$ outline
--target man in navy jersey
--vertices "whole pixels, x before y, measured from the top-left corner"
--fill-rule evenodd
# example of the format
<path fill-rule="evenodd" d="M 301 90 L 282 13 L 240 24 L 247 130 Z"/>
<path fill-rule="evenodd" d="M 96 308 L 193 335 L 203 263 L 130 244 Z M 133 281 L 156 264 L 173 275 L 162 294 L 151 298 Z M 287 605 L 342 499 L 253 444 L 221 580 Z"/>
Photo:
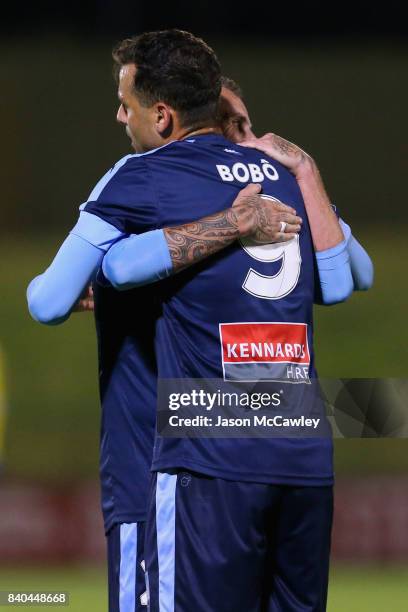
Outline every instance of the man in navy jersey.
<path fill-rule="evenodd" d="M 332 448 L 330 439 L 262 440 L 169 439 L 158 437 L 155 446 L 153 469 L 158 473 L 153 483 L 149 513 L 146 555 L 152 610 L 258 610 L 262 604 L 266 609 L 320 610 L 325 608 L 332 505 Z M 159 303 L 162 309 L 156 330 L 156 356 L 160 378 L 221 378 L 237 380 L 276 377 L 277 359 L 260 359 L 255 368 L 253 356 L 241 354 L 231 359 L 228 347 L 260 340 L 275 345 L 279 341 L 291 347 L 292 357 L 287 356 L 287 383 L 314 376 L 312 341 L 312 308 L 314 293 L 314 251 L 300 190 L 292 175 L 284 167 L 253 150 L 233 146 L 217 133 L 215 121 L 210 116 L 206 127 L 132 162 L 132 195 L 144 204 L 128 211 L 135 234 L 164 225 L 188 222 L 192 205 L 212 216 L 223 209 L 243 183 L 260 181 L 264 194 L 292 203 L 305 219 L 300 235 L 283 248 L 263 251 L 254 243 L 232 246 L 193 271 L 183 272 L 160 286 Z M 192 52 L 183 36 L 170 40 L 176 51 L 170 53 L 168 37 L 152 33 L 124 43 L 116 52 L 120 69 L 119 94 L 123 103 L 122 118 L 135 149 L 144 150 L 157 146 L 157 127 L 174 137 L 182 111 L 174 112 L 156 100 L 165 100 L 175 108 Z M 109 222 L 123 224 L 123 210 L 106 194 L 86 204 L 85 210 Z M 325 202 L 327 225 L 324 248 L 337 247 L 344 239 L 335 214 Z M 211 103 L 212 93 L 219 91 L 219 73 L 211 61 L 206 101 Z M 154 188 L 150 189 L 135 176 L 139 168 L 144 177 L 150 174 Z M 302 356 L 294 354 L 294 345 L 303 347 Z M 176 196 L 176 187 L 182 183 L 185 192 Z M 159 66 L 165 52 L 167 62 L 162 71 Z M 183 57 L 183 69 L 177 68 L 178 57 Z M 178 83 L 177 94 L 171 88 Z"/>
<path fill-rule="evenodd" d="M 154 327 L 157 316 L 154 287 L 148 287 L 123 294 L 116 292 L 101 276 L 100 281 L 94 284 L 96 318 L 99 344 L 100 382 L 102 413 L 100 464 L 104 521 L 108 540 L 109 593 L 111 611 L 145 609 L 146 601 L 143 554 L 144 524 L 146 516 L 149 472 L 152 455 L 155 418 L 157 372 L 153 347 Z M 173 243 L 171 257 L 165 240 L 157 242 L 157 232 L 153 231 L 143 235 L 143 257 L 138 262 L 147 275 L 153 254 L 164 277 L 172 269 L 191 265 L 227 246 L 241 236 L 263 231 L 263 239 L 269 242 L 290 240 L 300 228 L 300 221 L 292 207 L 244 196 L 259 191 L 250 187 L 239 192 L 232 207 L 192 224 L 167 228 L 166 240 Z M 67 319 L 83 289 L 100 266 L 104 252 L 118 239 L 126 234 L 114 225 L 102 222 L 100 217 L 82 211 L 78 223 L 45 273 L 31 282 L 28 294 L 30 311 L 37 320 L 49 324 L 59 324 Z M 127 181 L 128 165 L 133 156 L 128 156 L 113 168 L 98 184 L 89 199 L 101 199 L 108 194 L 119 202 L 129 198 Z M 189 242 L 190 248 L 182 255 L 175 245 L 181 240 Z M 201 212 L 197 211 L 189 219 L 197 219 Z M 151 183 L 151 176 L 146 176 L 146 184 Z M 281 223 L 286 224 L 285 231 L 281 231 Z M 81 306 L 87 308 L 86 299 Z"/>
<path fill-rule="evenodd" d="M 81 222 L 74 231 L 75 235 L 96 246 L 107 244 L 128 233 L 152 230 L 167 224 L 174 225 L 182 218 L 184 223 L 198 216 L 192 208 L 196 203 L 198 212 L 206 212 L 213 231 L 230 232 L 231 227 L 225 225 L 225 217 L 220 225 L 219 211 L 232 201 L 238 190 L 249 181 L 260 180 L 266 193 L 283 196 L 270 185 L 277 186 L 279 181 L 286 183 L 279 188 L 294 202 L 302 204 L 298 188 L 290 183 L 294 181 L 279 164 L 274 165 L 253 151 L 237 150 L 217 134 L 214 119 L 214 97 L 219 79 L 213 56 L 203 44 L 184 33 L 149 34 L 140 39 L 139 57 L 145 61 L 124 61 L 120 79 L 121 115 L 126 124 L 136 150 L 147 151 L 162 144 L 167 145 L 147 155 L 124 158 L 96 187 L 85 206 Z M 218 358 L 214 361 L 212 322 L 199 318 L 194 321 L 195 311 L 199 302 L 197 293 L 187 291 L 193 276 L 185 272 L 176 279 L 174 287 L 165 286 L 155 314 L 149 294 L 152 288 L 119 296 L 109 287 L 99 287 L 96 302 L 96 314 L 99 327 L 102 395 L 107 406 L 109 397 L 112 404 L 120 399 L 122 406 L 120 414 L 104 411 L 103 420 L 105 435 L 102 441 L 102 477 L 105 469 L 105 512 L 114 507 L 120 490 L 108 467 L 109 462 L 123 463 L 124 470 L 132 470 L 130 449 L 120 443 L 121 432 L 132 423 L 132 398 L 143 393 L 154 402 L 154 393 L 147 363 L 151 363 L 154 374 L 154 362 L 151 345 L 155 322 L 164 303 L 164 313 L 158 325 L 158 347 L 159 373 L 163 376 L 205 376 L 210 372 L 220 376 L 220 336 L 218 336 Z M 201 281 L 210 270 L 209 290 L 218 277 L 220 264 L 235 273 L 235 265 L 227 262 L 236 259 L 236 249 L 228 249 L 220 259 L 213 259 L 214 273 L 211 266 L 203 265 L 198 274 Z M 197 357 L 197 362 L 184 368 L 179 359 L 184 349 L 173 344 L 179 332 L 183 334 L 181 340 L 189 344 L 193 341 L 209 350 L 207 360 L 197 353 L 186 353 L 186 358 Z M 135 553 L 137 532 L 134 525 L 127 526 L 127 516 L 116 515 L 125 533 L 122 558 Z M 183 591 L 187 601 L 178 601 L 176 609 L 191 609 L 192 603 L 207 581 L 204 571 L 202 586 L 194 584 L 193 592 Z M 239 609 L 230 600 L 230 608 L 224 608 L 222 603 L 213 605 L 207 589 L 202 609 Z M 146 334 L 146 354 L 141 343 L 135 343 L 135 331 L 139 332 L 141 322 Z M 280 286 L 290 287 L 295 275 L 293 269 L 279 278 Z M 300 334 L 295 340 L 304 340 L 309 333 L 305 323 L 294 323 Z M 133 88 L 137 65 L 144 69 L 140 71 L 140 91 L 135 95 Z M 192 69 L 191 62 L 196 62 L 193 72 L 197 96 L 193 96 L 188 68 Z M 250 579 L 243 587 L 248 597 L 260 597 L 253 593 L 253 583 Z M 331 478 L 329 468 L 320 480 L 318 474 L 313 483 L 327 484 Z M 137 46 L 127 42 L 118 50 L 120 54 L 137 50 Z M 212 303 L 209 312 L 223 296 L 204 294 Z M 174 467 L 194 467 L 192 463 L 180 463 L 177 448 Z M 214 582 L 216 600 L 225 598 L 221 587 Z M 337 220 L 330 211 L 329 221 L 335 233 L 338 229 Z M 310 266 L 313 271 L 312 251 L 306 237 L 306 257 L 310 255 Z M 134 430 L 132 445 L 137 446 L 143 435 Z M 229 481 L 217 463 L 216 468 L 224 485 Z M 173 80 L 168 91 L 159 77 L 165 81 L 171 76 Z M 303 298 L 313 293 L 313 281 L 306 292 L 303 286 Z M 279 295 L 263 295 L 260 300 L 279 299 Z M 260 482 L 270 491 L 270 475 L 267 468 L 267 482 Z M 156 97 L 172 101 L 158 104 L 151 102 Z M 210 563 L 205 570 L 218 573 L 218 569 Z M 187 117 L 190 130 L 184 124 L 190 106 L 194 112 Z M 152 609 L 156 609 L 154 601 L 155 584 L 152 584 Z M 94 217 L 101 221 L 91 227 L 89 217 Z M 196 75 L 199 65 L 205 78 L 201 80 Z M 150 416 L 140 414 L 141 422 L 149 422 Z M 180 540 L 178 547 L 181 552 L 188 543 Z M 160 75 L 157 63 L 169 71 Z M 183 318 L 189 319 L 189 307 L 193 318 L 185 326 Z M 228 279 L 225 288 L 235 297 Z M 195 340 L 189 329 L 193 323 L 196 334 Z M 153 559 L 151 575 L 154 583 L 155 563 Z M 259 482 L 250 472 L 250 483 Z M 286 319 L 278 331 L 285 332 Z M 311 355 L 307 367 L 312 375 Z M 173 62 L 162 62 L 169 54 Z M 333 240 L 344 239 L 340 232 Z M 228 572 L 224 576 L 227 584 L 230 580 Z M 160 353 L 170 348 L 166 357 Z M 276 327 L 268 331 L 273 337 Z M 157 596 L 163 598 L 163 587 Z M 161 452 L 162 457 L 166 461 L 166 452 Z M 299 258 L 293 257 L 299 268 Z M 257 318 L 263 324 L 261 312 Z M 171 142 L 182 137 L 185 141 Z M 162 609 L 168 604 L 161 600 Z M 180 290 L 180 299 L 174 298 Z M 181 591 L 185 587 L 181 585 L 176 588 Z M 112 546 L 119 546 L 116 539 Z M 183 301 L 187 298 L 188 309 Z M 180 195 L 180 184 L 184 190 Z M 254 321 L 245 317 L 243 321 Z M 177 239 L 171 247 L 177 246 Z M 128 576 L 130 583 L 134 576 Z"/>

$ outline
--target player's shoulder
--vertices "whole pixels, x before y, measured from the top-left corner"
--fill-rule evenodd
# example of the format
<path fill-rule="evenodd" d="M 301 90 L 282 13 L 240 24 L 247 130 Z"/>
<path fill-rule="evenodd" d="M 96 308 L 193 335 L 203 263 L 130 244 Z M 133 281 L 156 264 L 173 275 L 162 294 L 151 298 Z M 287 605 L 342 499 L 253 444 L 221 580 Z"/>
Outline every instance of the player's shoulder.
<path fill-rule="evenodd" d="M 151 187 L 149 175 L 146 171 L 148 167 L 148 160 L 159 156 L 163 150 L 173 145 L 178 141 L 173 141 L 162 146 L 143 153 L 128 154 L 120 159 L 101 177 L 92 190 L 85 203 L 81 205 L 80 209 L 84 208 L 88 202 L 96 202 L 107 199 L 120 201 L 124 199 L 128 199 L 131 193 L 134 198 L 142 194 L 145 200 L 151 191 Z"/>
<path fill-rule="evenodd" d="M 267 164 L 273 166 L 279 174 L 286 178 L 294 179 L 293 174 L 282 164 L 277 160 L 271 157 L 265 153 L 257 149 L 248 147 L 244 147 L 238 144 L 235 144 L 236 150 L 240 152 L 244 159 L 263 165 Z"/>
<path fill-rule="evenodd" d="M 120 159 L 101 177 L 92 190 L 86 201 L 97 201 L 102 197 L 108 193 L 111 195 L 120 195 L 121 193 L 126 192 L 131 188 L 134 190 L 146 188 L 146 166 L 144 162 L 144 154 L 128 154 Z"/>
<path fill-rule="evenodd" d="M 127 155 L 122 158 L 114 164 L 101 180 L 107 179 L 108 182 L 113 179 L 118 180 L 130 173 L 132 173 L 136 176 L 146 171 L 150 161 L 159 160 L 170 155 L 176 151 L 180 150 L 181 141 L 172 141 L 170 142 L 158 147 L 142 153 L 135 153 Z"/>
<path fill-rule="evenodd" d="M 137 171 L 138 169 L 143 170 L 146 168 L 145 161 L 151 156 L 157 155 L 161 150 L 166 148 L 175 143 L 171 142 L 164 145 L 143 153 L 135 153 L 126 155 L 120 159 L 102 176 L 97 185 L 104 183 L 106 184 L 114 179 L 118 180 L 129 171 Z"/>

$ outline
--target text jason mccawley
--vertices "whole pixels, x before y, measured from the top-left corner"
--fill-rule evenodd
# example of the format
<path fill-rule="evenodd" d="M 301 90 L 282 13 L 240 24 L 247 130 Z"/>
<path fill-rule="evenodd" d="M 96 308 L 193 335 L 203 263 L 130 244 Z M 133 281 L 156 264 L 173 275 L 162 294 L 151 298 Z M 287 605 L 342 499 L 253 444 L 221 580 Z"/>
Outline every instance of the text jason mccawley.
<path fill-rule="evenodd" d="M 184 408 L 195 407 L 210 411 L 216 408 L 244 408 L 256 411 L 262 408 L 278 407 L 281 403 L 281 393 L 248 393 L 224 392 L 218 391 L 210 393 L 202 389 L 181 393 L 170 393 L 168 397 L 168 410 L 175 411 Z M 308 418 L 303 415 L 295 417 L 287 417 L 277 414 L 272 416 L 252 414 L 244 417 L 236 417 L 228 418 L 223 415 L 219 415 L 215 418 L 198 414 L 194 416 L 184 417 L 174 414 L 169 417 L 168 424 L 172 427 L 202 427 L 206 428 L 219 427 L 265 427 L 302 428 L 306 427 L 316 429 L 320 422 L 320 418 Z"/>

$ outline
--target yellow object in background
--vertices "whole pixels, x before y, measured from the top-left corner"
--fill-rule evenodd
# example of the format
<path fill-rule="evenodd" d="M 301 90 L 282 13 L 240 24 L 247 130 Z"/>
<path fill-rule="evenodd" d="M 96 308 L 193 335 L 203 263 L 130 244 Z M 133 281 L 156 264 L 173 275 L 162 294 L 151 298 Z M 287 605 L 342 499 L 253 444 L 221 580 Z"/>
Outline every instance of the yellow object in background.
<path fill-rule="evenodd" d="M 6 394 L 5 371 L 5 362 L 3 352 L 0 346 L 0 465 L 4 463 L 5 438 L 6 418 Z"/>

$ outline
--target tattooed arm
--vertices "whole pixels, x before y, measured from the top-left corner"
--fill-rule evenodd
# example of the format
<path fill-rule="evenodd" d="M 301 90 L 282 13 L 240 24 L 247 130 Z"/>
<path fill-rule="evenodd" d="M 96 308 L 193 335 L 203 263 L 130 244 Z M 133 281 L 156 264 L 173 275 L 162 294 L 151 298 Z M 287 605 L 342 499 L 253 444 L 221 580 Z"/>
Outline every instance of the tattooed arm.
<path fill-rule="evenodd" d="M 296 216 L 294 209 L 283 204 L 262 198 L 258 195 L 260 190 L 259 185 L 249 185 L 240 192 L 231 208 L 191 223 L 176 227 L 165 228 L 164 233 L 169 249 L 172 262 L 173 272 L 177 272 L 202 260 L 228 246 L 240 237 L 250 236 L 259 243 L 283 242 L 292 239 L 300 229 L 302 220 Z M 288 223 L 284 234 L 280 232 L 280 221 Z"/>
<path fill-rule="evenodd" d="M 353 290 L 367 290 L 373 285 L 373 266 L 370 258 L 364 249 L 351 234 L 351 229 L 338 217 L 334 211 L 326 191 L 317 166 L 313 159 L 296 145 L 275 134 L 269 133 L 258 139 L 252 138 L 240 143 L 241 145 L 253 147 L 258 149 L 280 162 L 290 170 L 297 180 L 303 197 L 309 222 L 317 260 L 320 279 L 320 288 L 323 293 L 323 303 L 332 303 L 340 300 L 328 298 L 326 300 L 324 295 L 327 287 L 332 285 L 345 286 L 351 278 Z M 338 259 L 343 276 L 348 278 L 343 282 L 340 276 L 334 274 Z M 351 277 L 348 275 L 347 267 L 342 264 L 341 258 L 349 260 Z"/>
<path fill-rule="evenodd" d="M 300 231 L 302 220 L 296 216 L 294 209 L 281 203 L 263 198 L 259 195 L 260 185 L 249 185 L 238 194 L 231 208 L 190 223 L 175 227 L 170 227 L 124 238 L 112 246 L 103 259 L 103 272 L 110 282 L 118 289 L 123 290 L 153 282 L 180 271 L 227 247 L 240 237 L 250 236 L 259 243 L 281 242 L 289 240 Z M 282 221 L 287 223 L 284 233 L 280 232 Z"/>
<path fill-rule="evenodd" d="M 345 239 L 336 214 L 333 210 L 331 203 L 326 191 L 318 168 L 314 160 L 304 151 L 294 144 L 275 134 L 269 133 L 258 139 L 249 139 L 239 144 L 243 146 L 253 147 L 262 151 L 288 168 L 297 179 L 304 201 L 314 245 L 316 251 L 322 251 L 338 245 Z"/>

